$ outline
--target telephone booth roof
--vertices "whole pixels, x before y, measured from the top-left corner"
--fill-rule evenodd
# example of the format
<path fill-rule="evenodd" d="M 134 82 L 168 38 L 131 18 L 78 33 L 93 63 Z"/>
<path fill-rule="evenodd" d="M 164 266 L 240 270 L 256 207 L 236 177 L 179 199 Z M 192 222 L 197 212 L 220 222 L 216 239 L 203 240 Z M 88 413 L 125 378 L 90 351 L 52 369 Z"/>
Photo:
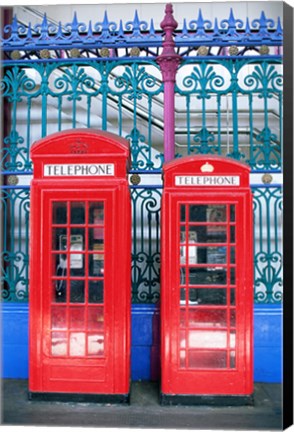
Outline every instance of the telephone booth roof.
<path fill-rule="evenodd" d="M 34 178 L 43 178 L 42 167 L 44 163 L 81 163 L 110 162 L 115 164 L 117 168 L 116 172 L 116 176 L 125 176 L 130 166 L 130 146 L 127 140 L 119 136 L 109 132 L 86 128 L 82 129 L 71 129 L 55 133 L 42 138 L 34 143 L 31 148 L 31 155 L 34 165 Z"/>
<path fill-rule="evenodd" d="M 31 154 L 33 158 L 36 155 L 48 155 L 54 153 L 59 155 L 68 154 L 68 150 L 66 146 L 60 144 L 65 142 L 79 144 L 80 148 L 76 147 L 76 153 L 80 152 L 85 153 L 83 146 L 84 142 L 80 140 L 86 140 L 87 147 L 87 153 L 98 154 L 109 154 L 111 153 L 124 155 L 127 158 L 129 154 L 129 143 L 126 139 L 109 132 L 92 129 L 81 128 L 79 129 L 72 129 L 54 133 L 43 138 L 35 142 L 34 143 L 31 148 Z"/>
<path fill-rule="evenodd" d="M 199 156 L 192 155 L 166 162 L 163 166 L 163 176 L 165 187 L 175 187 L 175 177 L 179 175 L 211 176 L 237 175 L 240 177 L 240 182 L 239 186 L 248 187 L 249 185 L 249 179 L 250 167 L 243 163 L 223 157 L 215 155 L 203 155 Z"/>

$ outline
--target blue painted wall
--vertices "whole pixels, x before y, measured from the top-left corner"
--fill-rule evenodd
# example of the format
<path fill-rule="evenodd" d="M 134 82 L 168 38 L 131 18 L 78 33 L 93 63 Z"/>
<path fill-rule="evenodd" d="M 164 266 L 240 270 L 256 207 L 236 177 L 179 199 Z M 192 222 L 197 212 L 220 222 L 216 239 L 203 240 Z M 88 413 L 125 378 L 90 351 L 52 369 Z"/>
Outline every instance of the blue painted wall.
<path fill-rule="evenodd" d="M 254 381 L 259 382 L 281 382 L 282 376 L 282 305 L 255 305 L 254 314 Z M 159 357 L 159 308 L 153 305 L 132 305 L 132 340 L 131 357 L 132 365 L 131 372 L 133 381 L 142 380 L 158 380 L 160 368 Z M 3 303 L 2 308 L 2 378 L 28 378 L 28 304 L 7 304 Z"/>

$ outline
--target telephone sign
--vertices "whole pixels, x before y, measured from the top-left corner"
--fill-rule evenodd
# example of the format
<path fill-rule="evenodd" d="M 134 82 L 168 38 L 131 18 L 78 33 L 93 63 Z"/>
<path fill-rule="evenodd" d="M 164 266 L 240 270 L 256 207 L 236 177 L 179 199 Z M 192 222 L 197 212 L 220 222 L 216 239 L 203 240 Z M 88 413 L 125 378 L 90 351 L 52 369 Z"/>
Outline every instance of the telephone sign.
<path fill-rule="evenodd" d="M 252 249 L 252 199 L 249 183 L 249 167 L 238 162 L 215 156 L 189 156 L 165 164 L 163 168 L 164 189 L 162 201 L 161 286 L 161 336 L 162 344 L 161 363 L 162 367 L 161 400 L 162 404 L 185 403 L 244 404 L 251 403 L 253 390 L 252 359 L 253 260 Z"/>
<path fill-rule="evenodd" d="M 30 275 L 30 350 L 29 395 L 31 399 L 115 402 L 129 402 L 130 358 L 131 227 L 130 196 L 127 179 L 127 170 L 129 162 L 129 146 L 126 140 L 109 133 L 85 129 L 55 133 L 32 145 L 31 154 L 34 165 L 34 177 L 32 181 Z"/>

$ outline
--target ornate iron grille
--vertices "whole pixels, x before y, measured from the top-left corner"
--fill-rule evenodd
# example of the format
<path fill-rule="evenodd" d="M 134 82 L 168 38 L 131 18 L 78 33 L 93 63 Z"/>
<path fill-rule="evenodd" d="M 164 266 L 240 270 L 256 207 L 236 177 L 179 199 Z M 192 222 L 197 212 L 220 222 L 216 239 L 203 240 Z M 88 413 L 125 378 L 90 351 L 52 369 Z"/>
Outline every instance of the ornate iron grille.
<path fill-rule="evenodd" d="M 42 22 L 34 26 L 21 24 L 16 18 L 2 28 L 1 47 L 4 54 L 3 73 L 0 85 L 6 116 L 1 160 L 3 177 L 2 198 L 3 239 L 2 244 L 2 298 L 6 301 L 28 301 L 29 184 L 32 172 L 29 150 L 32 143 L 41 137 L 56 131 L 79 127 L 92 127 L 113 132 L 130 140 L 132 155 L 132 172 L 149 174 L 160 173 L 164 158 L 163 142 L 165 133 L 171 123 L 164 121 L 164 88 L 167 78 L 157 61 L 169 36 L 172 40 L 171 59 L 176 55 L 175 114 L 175 143 L 177 155 L 217 153 L 249 163 L 253 171 L 278 172 L 281 168 L 282 126 L 282 32 L 280 20 L 275 21 L 262 14 L 259 19 L 243 21 L 235 18 L 232 10 L 227 20 L 213 22 L 204 19 L 200 10 L 197 18 L 185 22 L 180 30 L 175 23 L 173 32 L 169 34 L 162 22 L 162 29 L 155 29 L 153 22 L 141 21 L 136 13 L 133 21 L 116 23 L 109 20 L 107 14 L 97 23 L 82 24 L 75 15 L 71 24 L 51 23 L 45 15 Z M 159 232 L 161 185 L 148 184 L 132 187 L 133 215 L 133 284 L 132 291 L 134 303 L 157 302 L 160 294 L 159 273 L 160 261 Z M 255 206 L 255 297 L 257 302 L 280 302 L 282 294 L 281 231 L 280 213 L 282 196 L 280 187 L 254 188 Z"/>

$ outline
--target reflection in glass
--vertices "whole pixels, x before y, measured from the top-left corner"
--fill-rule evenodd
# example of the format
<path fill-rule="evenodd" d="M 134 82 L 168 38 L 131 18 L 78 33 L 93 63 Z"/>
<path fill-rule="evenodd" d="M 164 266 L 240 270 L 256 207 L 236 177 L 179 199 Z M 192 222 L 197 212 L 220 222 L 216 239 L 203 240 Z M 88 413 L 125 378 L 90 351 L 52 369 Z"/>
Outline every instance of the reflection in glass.
<path fill-rule="evenodd" d="M 236 327 L 236 311 L 235 309 L 231 309 L 230 314 L 230 326 L 232 327 Z"/>
<path fill-rule="evenodd" d="M 85 325 L 84 316 L 84 307 L 71 307 L 69 313 L 69 328 L 72 329 L 76 330 L 79 329 L 84 329 Z"/>
<path fill-rule="evenodd" d="M 85 346 L 86 342 L 85 333 L 83 332 L 72 332 L 70 333 L 69 344 L 69 355 L 72 356 L 85 356 Z"/>
<path fill-rule="evenodd" d="M 210 310 L 212 309 L 205 309 L 201 308 L 201 309 L 196 306 L 191 306 L 188 311 L 189 327 L 194 327 L 192 328 L 199 327 L 227 327 L 227 311 L 222 309 L 220 310 L 216 309 Z"/>
<path fill-rule="evenodd" d="M 57 331 L 53 331 L 51 337 L 51 352 L 53 356 L 63 356 L 67 354 L 67 333 L 65 332 Z"/>
<path fill-rule="evenodd" d="M 54 329 L 65 329 L 66 327 L 66 308 L 62 306 L 53 306 L 51 310 L 51 328 Z"/>
<path fill-rule="evenodd" d="M 208 208 L 206 210 L 207 216 L 207 222 L 224 222 L 227 220 L 226 213 L 226 205 L 210 205 L 208 206 L 204 206 Z"/>
<path fill-rule="evenodd" d="M 227 332 L 224 330 L 215 330 L 209 331 L 211 330 L 190 330 L 188 338 L 189 348 L 226 348 L 227 344 Z"/>
<path fill-rule="evenodd" d="M 103 327 L 104 320 L 104 316 L 103 307 L 90 307 L 88 310 L 88 329 L 90 330 L 94 330 L 101 329 L 102 325 Z"/>
<path fill-rule="evenodd" d="M 88 355 L 103 355 L 104 351 L 104 335 L 101 333 L 97 333 L 93 334 L 89 334 L 88 337 Z"/>
<path fill-rule="evenodd" d="M 236 346 L 236 332 L 235 330 L 231 330 L 230 335 L 230 346 L 231 348 L 235 348 Z"/>
<path fill-rule="evenodd" d="M 104 247 L 104 228 L 98 227 L 94 228 L 89 228 L 89 250 L 96 250 L 99 252 L 103 251 Z"/>
<path fill-rule="evenodd" d="M 226 351 L 200 350 L 202 351 L 190 350 L 188 353 L 188 360 L 189 368 L 194 369 L 215 369 L 222 368 L 220 369 L 226 368 Z"/>

